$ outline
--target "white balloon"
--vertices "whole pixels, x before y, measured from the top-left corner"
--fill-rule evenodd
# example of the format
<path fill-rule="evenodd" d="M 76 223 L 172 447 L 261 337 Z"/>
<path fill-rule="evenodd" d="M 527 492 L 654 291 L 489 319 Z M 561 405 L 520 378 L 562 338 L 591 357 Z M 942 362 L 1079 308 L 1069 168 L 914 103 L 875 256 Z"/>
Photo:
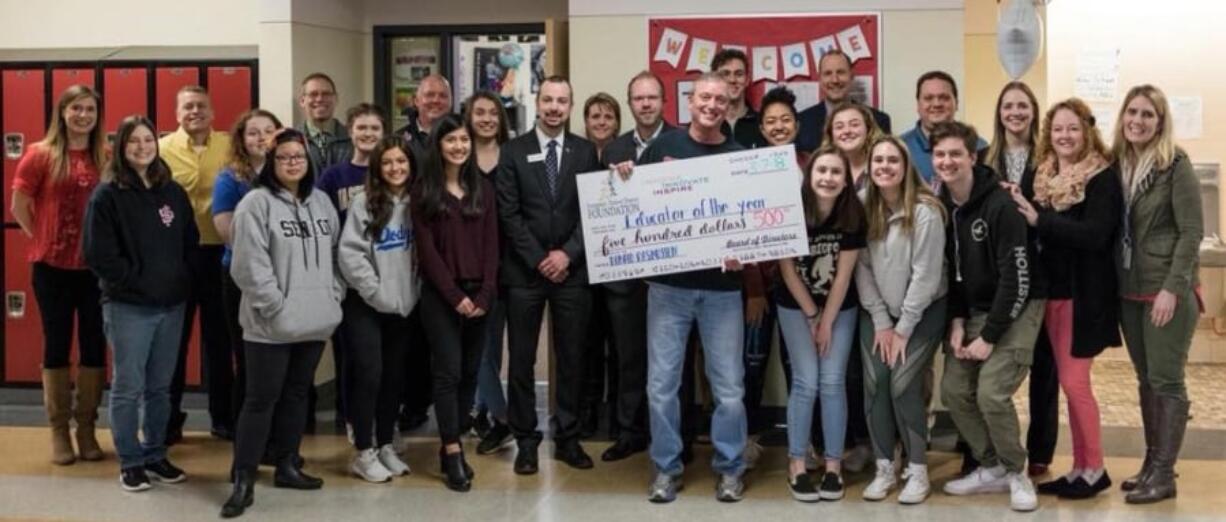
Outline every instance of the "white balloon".
<path fill-rule="evenodd" d="M 1006 0 L 1005 5 L 1000 9 L 997 31 L 998 39 L 997 43 L 999 59 L 1008 76 L 1014 80 L 1019 79 L 1036 61 L 1042 49 L 1043 33 L 1042 24 L 1033 0 Z"/>

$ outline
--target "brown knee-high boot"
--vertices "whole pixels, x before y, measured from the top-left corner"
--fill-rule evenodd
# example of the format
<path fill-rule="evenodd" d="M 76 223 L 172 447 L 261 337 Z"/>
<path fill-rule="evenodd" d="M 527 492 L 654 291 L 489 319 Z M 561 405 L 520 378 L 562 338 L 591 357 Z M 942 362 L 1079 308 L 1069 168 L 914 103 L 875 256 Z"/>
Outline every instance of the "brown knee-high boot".
<path fill-rule="evenodd" d="M 84 461 L 95 461 L 104 459 L 104 454 L 97 441 L 95 434 L 95 423 L 98 416 L 97 411 L 100 404 L 105 383 L 105 368 L 79 367 L 76 387 L 76 406 L 75 410 L 76 430 L 76 440 L 80 457 Z"/>
<path fill-rule="evenodd" d="M 43 369 L 42 376 L 44 395 L 44 402 L 51 430 L 52 454 L 52 463 L 59 465 L 68 465 L 74 463 L 76 459 L 71 441 L 70 426 L 70 420 L 72 416 L 72 400 L 69 368 L 56 368 L 54 369 Z"/>
<path fill-rule="evenodd" d="M 1141 469 L 1135 476 L 1125 479 L 1121 484 L 1121 489 L 1125 491 L 1131 491 L 1144 481 L 1152 471 L 1154 449 L 1157 444 L 1158 437 L 1157 433 L 1159 426 L 1156 418 L 1156 399 L 1150 386 L 1147 382 L 1142 384 L 1138 387 L 1146 450 L 1144 459 Z"/>
<path fill-rule="evenodd" d="M 1176 497 L 1176 476 L 1174 468 L 1182 445 L 1187 425 L 1190 403 L 1185 399 L 1176 395 L 1156 394 L 1156 420 L 1158 421 L 1157 444 L 1153 452 L 1153 465 L 1151 473 L 1130 492 L 1125 497 L 1126 502 L 1132 504 L 1146 504 Z"/>

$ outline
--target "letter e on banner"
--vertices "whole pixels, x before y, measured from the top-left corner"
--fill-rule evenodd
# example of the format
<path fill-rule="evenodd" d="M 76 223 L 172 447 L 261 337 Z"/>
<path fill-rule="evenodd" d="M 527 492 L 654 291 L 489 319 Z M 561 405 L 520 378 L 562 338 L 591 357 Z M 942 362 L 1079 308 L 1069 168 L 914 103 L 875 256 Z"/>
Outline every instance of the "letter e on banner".
<path fill-rule="evenodd" d="M 838 40 L 840 49 L 849 57 L 852 63 L 860 59 L 867 58 L 871 58 L 871 53 L 861 28 L 859 24 L 838 32 Z"/>
<path fill-rule="evenodd" d="M 797 76 L 808 76 L 810 68 L 807 48 L 805 42 L 801 42 L 781 47 L 783 67 L 783 80 L 787 80 Z"/>
<path fill-rule="evenodd" d="M 827 36 L 822 38 L 810 41 L 809 44 L 812 54 L 816 64 L 820 64 L 821 57 L 826 53 L 837 48 L 837 45 L 834 36 Z"/>
<path fill-rule="evenodd" d="M 664 61 L 670 64 L 674 68 L 678 68 L 686 42 L 690 38 L 686 34 L 671 28 L 665 28 L 659 42 L 653 59 L 657 61 Z"/>
<path fill-rule="evenodd" d="M 704 72 L 708 70 L 710 62 L 714 55 L 716 50 L 716 42 L 695 37 L 691 44 L 687 62 L 686 71 L 697 71 Z"/>
<path fill-rule="evenodd" d="M 773 46 L 766 47 L 753 47 L 753 81 L 767 80 L 770 81 L 778 81 L 779 69 L 778 57 L 779 49 Z"/>

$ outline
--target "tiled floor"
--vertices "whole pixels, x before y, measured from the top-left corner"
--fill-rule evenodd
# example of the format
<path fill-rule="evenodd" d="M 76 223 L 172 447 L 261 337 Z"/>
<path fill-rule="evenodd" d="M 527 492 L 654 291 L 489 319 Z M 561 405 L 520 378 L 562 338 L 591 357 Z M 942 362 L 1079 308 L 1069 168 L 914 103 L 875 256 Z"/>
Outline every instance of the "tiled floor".
<path fill-rule="evenodd" d="M 1102 425 L 1106 427 L 1140 427 L 1141 423 L 1135 374 L 1130 363 L 1116 360 L 1095 360 L 1092 381 L 1096 396 L 1099 402 Z M 1226 378 L 1226 365 L 1201 363 L 1188 365 L 1186 377 L 1191 407 L 1190 429 L 1226 430 Z M 1015 398 L 1020 414 L 1028 417 L 1027 383 L 1023 384 Z M 1060 404 L 1062 424 L 1067 424 L 1068 420 L 1063 397 Z"/>
<path fill-rule="evenodd" d="M 1075 502 L 1044 498 L 1037 514 L 1019 514 L 1007 510 L 1007 494 L 960 498 L 934 493 L 926 504 L 905 508 L 892 500 L 872 504 L 860 500 L 859 494 L 870 477 L 866 473 L 848 476 L 848 497 L 838 503 L 802 504 L 791 500 L 786 490 L 783 453 L 774 447 L 766 453 L 758 469 L 748 474 L 746 499 L 738 504 L 720 504 L 713 499 L 713 480 L 707 466 L 709 447 L 700 446 L 695 463 L 685 474 L 686 487 L 678 501 L 670 505 L 653 505 L 644 500 L 649 468 L 645 454 L 612 465 L 599 462 L 593 471 L 576 471 L 549 460 L 550 444 L 542 445 L 542 473 L 524 478 L 510 473 L 513 452 L 470 458 L 477 474 L 474 490 L 464 495 L 443 489 L 435 467 L 436 440 L 414 438 L 406 456 L 415 473 L 387 485 L 366 484 L 344 474 L 350 450 L 342 436 L 315 436 L 303 447 L 309 469 L 326 479 L 325 489 L 317 492 L 280 491 L 269 486 L 269 473 L 265 471 L 256 491 L 256 503 L 242 520 L 263 521 L 349 520 L 443 521 L 578 521 L 585 522 L 799 520 L 948 521 L 1196 521 L 1221 520 L 1226 510 L 1226 496 L 1220 495 L 1220 462 L 1182 461 L 1179 499 L 1145 507 L 1128 506 L 1115 488 L 1090 501 Z M 0 427 L 0 520 L 184 521 L 214 521 L 229 488 L 224 481 L 230 458 L 230 446 L 197 433 L 172 450 L 172 458 L 192 475 L 188 482 L 134 494 L 120 491 L 115 460 L 58 467 L 48 464 L 45 429 Z M 955 471 L 958 462 L 952 454 L 935 452 L 930 455 L 936 491 Z M 1139 464 L 1132 458 L 1108 458 L 1108 466 L 1119 481 Z M 588 444 L 588 451 L 597 455 L 604 444 Z M 1056 470 L 1068 465 L 1067 457 L 1057 457 Z"/>

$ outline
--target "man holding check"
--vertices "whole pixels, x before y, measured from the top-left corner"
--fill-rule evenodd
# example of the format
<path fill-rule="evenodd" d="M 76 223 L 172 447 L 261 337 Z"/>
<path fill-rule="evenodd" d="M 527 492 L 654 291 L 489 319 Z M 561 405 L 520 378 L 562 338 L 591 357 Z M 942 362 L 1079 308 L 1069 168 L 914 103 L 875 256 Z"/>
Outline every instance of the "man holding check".
<path fill-rule="evenodd" d="M 536 99 L 538 119 L 534 130 L 507 142 L 502 146 L 497 175 L 497 204 L 502 230 L 509 247 L 505 249 L 498 279 L 506 288 L 509 363 L 508 420 L 519 447 L 513 470 L 518 474 L 535 474 L 538 470 L 537 448 L 543 436 L 537 429 L 534 368 L 542 316 L 547 302 L 551 310 L 556 372 L 556 407 L 554 419 L 555 458 L 582 470 L 594 465 L 579 443 L 578 407 L 582 391 L 583 345 L 591 301 L 588 287 L 575 174 L 601 170 L 593 144 L 565 130 L 572 106 L 572 89 L 567 79 L 553 75 L 542 82 Z"/>
<path fill-rule="evenodd" d="M 651 436 L 650 455 L 656 472 L 649 491 L 649 500 L 658 503 L 672 502 L 682 486 L 682 443 L 679 431 L 680 418 L 678 394 L 691 324 L 697 322 L 705 357 L 705 367 L 715 405 L 711 427 L 711 438 L 715 451 L 712 466 L 720 476 L 716 488 L 716 499 L 727 502 L 740 501 L 744 492 L 742 455 L 747 436 L 747 421 L 742 399 L 744 394 L 742 348 L 744 320 L 741 294 L 740 263 L 730 258 L 723 267 L 659 276 L 649 280 L 648 303 L 648 398 Z M 691 123 L 687 131 L 662 134 L 641 155 L 640 164 L 648 164 L 738 151 L 744 149 L 720 132 L 730 100 L 728 83 L 716 73 L 707 73 L 696 79 L 689 103 Z M 624 176 L 629 177 L 632 163 L 627 161 L 615 167 Z"/>

